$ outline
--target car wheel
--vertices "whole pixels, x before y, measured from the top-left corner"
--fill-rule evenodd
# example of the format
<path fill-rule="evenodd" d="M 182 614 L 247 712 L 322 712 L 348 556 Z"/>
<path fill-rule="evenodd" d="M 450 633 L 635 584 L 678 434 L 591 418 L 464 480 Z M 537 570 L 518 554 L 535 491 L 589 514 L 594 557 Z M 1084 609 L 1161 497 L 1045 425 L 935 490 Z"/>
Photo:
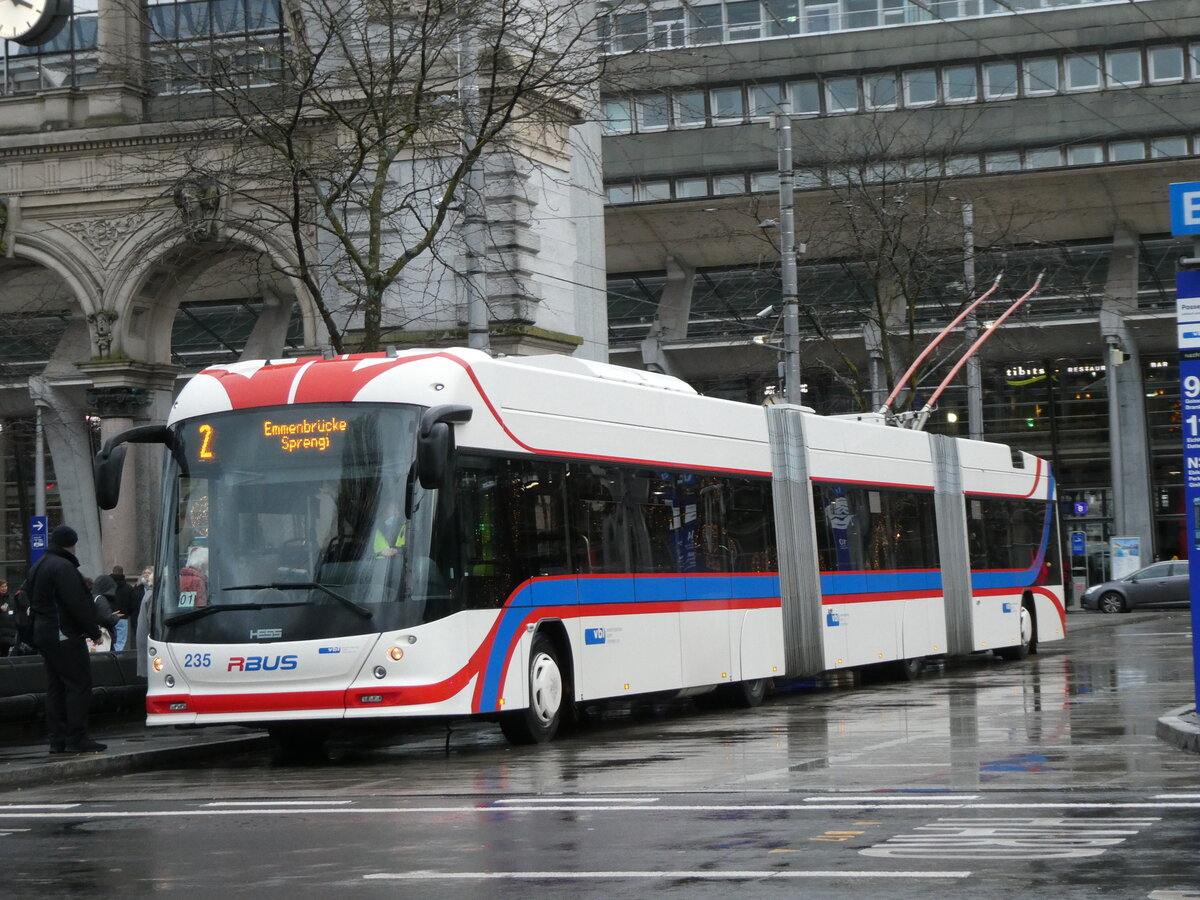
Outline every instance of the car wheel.
<path fill-rule="evenodd" d="M 531 647 L 529 675 L 529 708 L 503 714 L 500 720 L 501 730 L 509 741 L 516 744 L 535 744 L 548 742 L 555 736 L 564 717 L 565 709 L 571 702 L 564 688 L 564 680 L 554 643 L 541 633 L 535 636 Z"/>
<path fill-rule="evenodd" d="M 1116 613 L 1127 612 L 1128 610 L 1124 597 L 1115 591 L 1108 591 L 1101 595 L 1098 601 L 1098 609 L 1104 613 Z"/>

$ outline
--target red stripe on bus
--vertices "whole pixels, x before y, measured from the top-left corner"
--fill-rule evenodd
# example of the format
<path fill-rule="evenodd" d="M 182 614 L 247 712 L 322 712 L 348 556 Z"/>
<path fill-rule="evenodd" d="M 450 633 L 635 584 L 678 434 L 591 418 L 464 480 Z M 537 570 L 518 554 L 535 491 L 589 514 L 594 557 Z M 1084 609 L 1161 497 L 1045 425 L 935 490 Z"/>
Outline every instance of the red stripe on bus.
<path fill-rule="evenodd" d="M 1066 635 L 1066 611 L 1060 598 L 1049 588 L 1042 586 L 1029 586 L 1013 588 L 996 588 L 973 591 L 973 595 L 990 597 L 1017 594 L 1028 591 L 1041 595 L 1051 601 L 1060 618 L 1064 636 Z"/>
<path fill-rule="evenodd" d="M 270 693 L 202 694 L 180 694 L 147 696 L 146 706 L 148 714 L 166 714 L 185 713 L 208 714 L 255 713 L 295 711 L 342 710 L 345 704 L 344 689 L 336 690 Z M 185 708 L 172 710 L 171 705 L 184 704 Z"/>

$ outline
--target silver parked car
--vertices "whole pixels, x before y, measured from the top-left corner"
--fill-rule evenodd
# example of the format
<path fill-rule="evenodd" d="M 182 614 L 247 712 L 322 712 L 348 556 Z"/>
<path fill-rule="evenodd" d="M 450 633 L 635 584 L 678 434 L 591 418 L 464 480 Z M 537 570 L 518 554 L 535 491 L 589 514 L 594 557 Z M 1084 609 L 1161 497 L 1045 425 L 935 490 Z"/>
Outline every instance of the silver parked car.
<path fill-rule="evenodd" d="M 1190 585 L 1188 560 L 1173 560 L 1155 563 L 1119 579 L 1101 583 L 1088 588 L 1082 596 L 1081 604 L 1084 609 L 1096 609 L 1106 613 L 1127 612 L 1134 608 L 1157 604 L 1186 603 L 1190 602 Z"/>

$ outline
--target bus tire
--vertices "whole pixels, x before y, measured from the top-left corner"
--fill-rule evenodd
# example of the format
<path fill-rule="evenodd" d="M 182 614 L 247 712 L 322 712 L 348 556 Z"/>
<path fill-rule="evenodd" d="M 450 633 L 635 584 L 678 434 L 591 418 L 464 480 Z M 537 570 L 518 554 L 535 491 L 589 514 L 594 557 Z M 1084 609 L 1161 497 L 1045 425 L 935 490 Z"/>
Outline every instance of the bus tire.
<path fill-rule="evenodd" d="M 737 682 L 724 686 L 721 692 L 723 700 L 732 707 L 745 709 L 754 708 L 761 705 L 766 695 L 768 680 L 763 678 Z"/>
<path fill-rule="evenodd" d="M 915 657 L 898 661 L 898 665 L 897 663 L 899 674 L 908 681 L 916 681 L 921 679 L 924 673 L 925 667 L 925 661 L 923 657 Z"/>
<path fill-rule="evenodd" d="M 528 678 L 529 690 L 529 704 L 527 708 L 502 714 L 499 721 L 502 732 L 511 743 L 523 745 L 545 743 L 553 739 L 557 733 L 564 717 L 564 706 L 568 703 L 557 649 L 550 638 L 540 632 L 534 636 L 531 646 Z"/>
<path fill-rule="evenodd" d="M 997 655 L 1006 660 L 1022 660 L 1027 658 L 1030 654 L 1034 645 L 1034 621 L 1032 612 L 1028 603 L 1022 603 L 1020 617 L 1020 641 L 1018 645 L 997 650 Z"/>

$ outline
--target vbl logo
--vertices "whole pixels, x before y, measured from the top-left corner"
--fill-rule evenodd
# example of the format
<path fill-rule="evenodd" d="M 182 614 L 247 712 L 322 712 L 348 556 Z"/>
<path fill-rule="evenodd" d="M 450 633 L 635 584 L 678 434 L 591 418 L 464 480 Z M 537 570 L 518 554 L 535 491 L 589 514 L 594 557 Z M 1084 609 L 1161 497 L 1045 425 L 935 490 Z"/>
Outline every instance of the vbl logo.
<path fill-rule="evenodd" d="M 294 655 L 270 656 L 231 657 L 228 664 L 227 671 L 255 672 L 260 671 L 286 671 L 298 668 L 298 657 Z"/>
<path fill-rule="evenodd" d="M 606 643 L 606 633 L 603 627 L 589 628 L 585 630 L 585 644 L 592 645 Z"/>

